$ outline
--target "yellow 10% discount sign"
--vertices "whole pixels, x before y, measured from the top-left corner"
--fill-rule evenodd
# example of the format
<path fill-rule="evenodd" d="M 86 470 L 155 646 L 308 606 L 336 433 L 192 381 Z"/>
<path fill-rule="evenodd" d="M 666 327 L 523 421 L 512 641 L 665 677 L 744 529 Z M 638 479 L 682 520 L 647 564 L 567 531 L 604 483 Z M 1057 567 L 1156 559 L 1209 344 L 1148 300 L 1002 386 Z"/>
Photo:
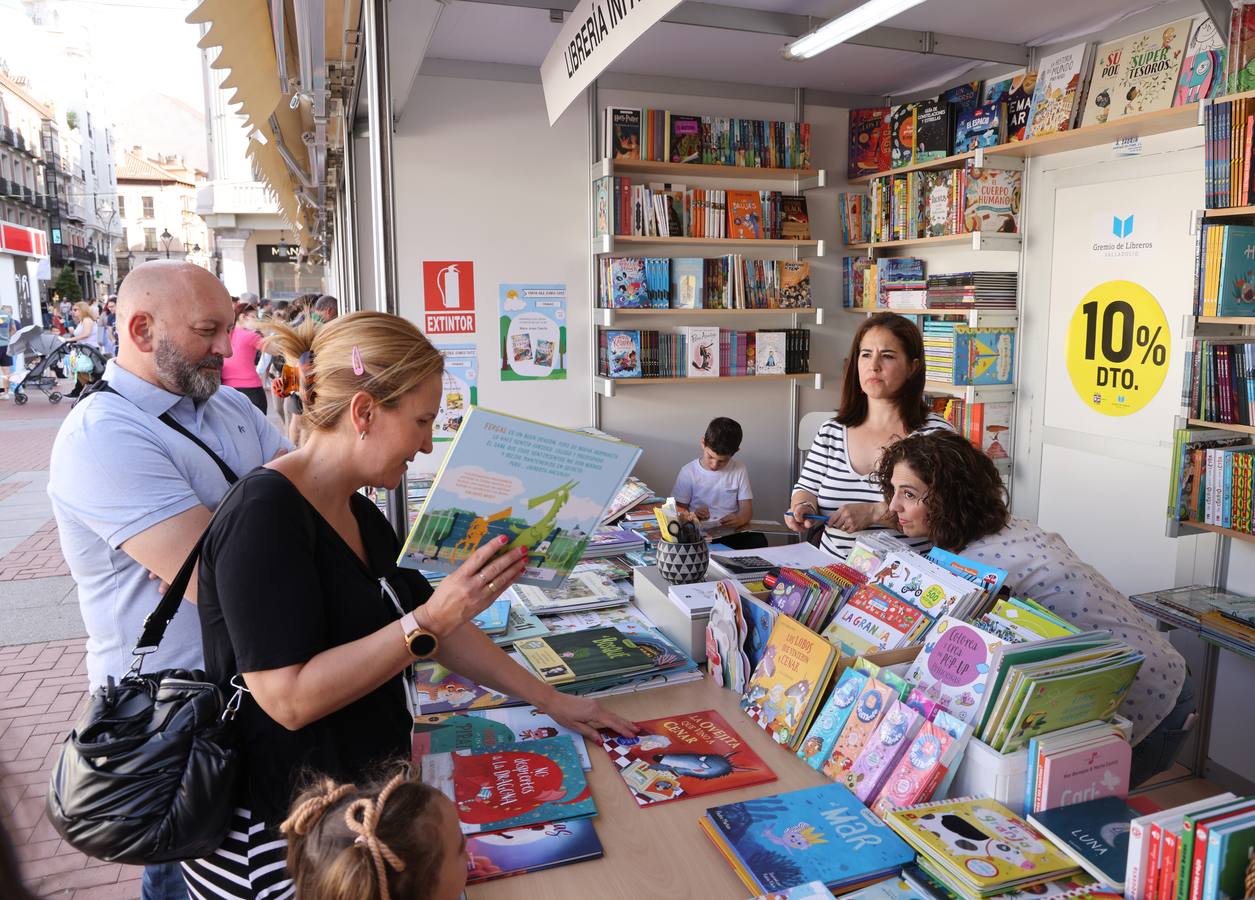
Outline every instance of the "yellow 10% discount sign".
<path fill-rule="evenodd" d="M 1154 398 L 1162 386 L 1167 372 L 1171 340 L 1165 314 L 1154 296 L 1140 284 L 1116 279 L 1096 285 L 1083 297 L 1070 322 L 1067 339 L 1066 362 L 1073 385 L 1083 402 L 1099 413 L 1110 416 L 1124 416 L 1141 410 Z"/>

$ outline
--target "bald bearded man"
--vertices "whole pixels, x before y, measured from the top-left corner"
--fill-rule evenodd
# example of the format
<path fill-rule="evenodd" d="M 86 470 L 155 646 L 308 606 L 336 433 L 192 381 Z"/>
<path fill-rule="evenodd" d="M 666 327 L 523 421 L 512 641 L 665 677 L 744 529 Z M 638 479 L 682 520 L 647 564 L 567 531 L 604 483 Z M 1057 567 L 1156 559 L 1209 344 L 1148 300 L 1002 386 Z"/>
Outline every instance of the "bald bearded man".
<path fill-rule="evenodd" d="M 149 261 L 128 274 L 120 289 L 117 308 L 118 354 L 107 364 L 104 380 L 109 389 L 92 392 L 77 404 L 61 425 L 51 453 L 49 488 L 64 556 L 77 585 L 80 609 L 87 632 L 87 671 L 92 690 L 127 673 L 144 618 L 159 604 L 158 581 L 172 581 L 232 481 L 288 449 L 287 442 L 244 395 L 220 384 L 223 359 L 231 354 L 230 332 L 235 323 L 230 295 L 218 279 L 199 267 L 180 261 Z M 199 617 L 190 604 L 181 604 L 159 648 L 144 660 L 144 670 L 204 668 Z M 142 889 L 143 900 L 186 897 L 178 865 L 146 867 Z M 195 576 L 186 595 L 195 603 Z"/>

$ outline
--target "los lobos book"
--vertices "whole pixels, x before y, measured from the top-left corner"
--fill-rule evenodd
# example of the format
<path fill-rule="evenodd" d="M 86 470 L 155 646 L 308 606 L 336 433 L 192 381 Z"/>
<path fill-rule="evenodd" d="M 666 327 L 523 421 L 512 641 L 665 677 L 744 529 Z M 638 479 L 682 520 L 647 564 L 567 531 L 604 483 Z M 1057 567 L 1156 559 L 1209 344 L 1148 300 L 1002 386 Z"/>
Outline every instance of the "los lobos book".
<path fill-rule="evenodd" d="M 425 755 L 419 762 L 422 781 L 438 789 L 456 805 L 463 834 L 473 834 L 591 816 L 597 811 L 571 737 L 560 736 L 540 740 L 520 742 L 482 751 L 463 750 Z"/>
<path fill-rule="evenodd" d="M 558 588 L 580 560 L 590 536 L 642 451 L 633 445 L 474 407 L 469 411 L 439 471 L 401 553 L 398 564 L 413 569 L 452 572 L 481 546 L 502 536 L 508 539 L 500 553 L 515 554 L 526 549 L 529 561 L 518 583 Z"/>
<path fill-rule="evenodd" d="M 530 873 L 563 865 L 603 857 L 603 849 L 590 818 L 557 821 L 494 832 L 467 836 L 468 884 L 476 884 L 505 877 Z"/>
<path fill-rule="evenodd" d="M 602 731 L 602 745 L 640 807 L 684 798 L 711 794 L 775 780 L 776 776 L 722 717 L 712 709 L 637 722 L 640 732 L 630 739 L 607 731 Z"/>
<path fill-rule="evenodd" d="M 701 822 L 702 828 L 733 867 L 746 886 L 753 892 L 779 891 L 809 881 L 819 881 L 838 893 L 844 887 L 863 884 L 894 873 L 913 859 L 914 851 L 841 785 L 834 783 L 710 808 Z"/>
<path fill-rule="evenodd" d="M 818 703 L 831 679 L 838 652 L 832 644 L 788 616 L 778 615 L 775 620 L 765 650 L 748 683 L 741 701 L 741 708 L 778 743 L 795 750 L 805 735 Z"/>

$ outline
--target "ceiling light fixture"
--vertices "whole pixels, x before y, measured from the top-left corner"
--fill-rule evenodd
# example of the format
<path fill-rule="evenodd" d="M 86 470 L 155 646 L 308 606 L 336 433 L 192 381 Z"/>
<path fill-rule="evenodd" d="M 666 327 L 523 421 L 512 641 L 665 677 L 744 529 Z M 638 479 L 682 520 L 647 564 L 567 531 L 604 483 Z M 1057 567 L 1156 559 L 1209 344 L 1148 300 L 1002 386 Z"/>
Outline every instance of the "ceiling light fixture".
<path fill-rule="evenodd" d="M 805 59 L 815 56 L 843 42 L 924 2 L 924 0 L 869 0 L 844 15 L 829 21 L 814 31 L 798 39 L 786 47 L 783 52 L 786 58 Z"/>

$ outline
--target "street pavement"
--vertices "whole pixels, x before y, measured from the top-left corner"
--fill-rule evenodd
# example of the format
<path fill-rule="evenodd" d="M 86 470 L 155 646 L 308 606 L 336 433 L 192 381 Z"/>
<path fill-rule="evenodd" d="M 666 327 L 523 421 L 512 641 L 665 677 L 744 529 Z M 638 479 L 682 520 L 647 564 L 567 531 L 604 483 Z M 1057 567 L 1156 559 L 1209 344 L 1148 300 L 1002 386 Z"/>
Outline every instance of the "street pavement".
<path fill-rule="evenodd" d="M 0 400 L 0 818 L 15 842 L 24 878 L 38 896 L 66 900 L 132 900 L 140 895 L 140 869 L 92 860 L 69 848 L 58 836 L 44 814 L 49 773 L 64 739 L 85 706 L 87 685 L 83 641 L 85 631 L 77 605 L 76 589 L 61 554 L 51 505 L 46 492 L 50 453 L 57 429 L 70 408 L 69 400 L 53 406 L 42 393 L 33 392 L 24 406 Z"/>

